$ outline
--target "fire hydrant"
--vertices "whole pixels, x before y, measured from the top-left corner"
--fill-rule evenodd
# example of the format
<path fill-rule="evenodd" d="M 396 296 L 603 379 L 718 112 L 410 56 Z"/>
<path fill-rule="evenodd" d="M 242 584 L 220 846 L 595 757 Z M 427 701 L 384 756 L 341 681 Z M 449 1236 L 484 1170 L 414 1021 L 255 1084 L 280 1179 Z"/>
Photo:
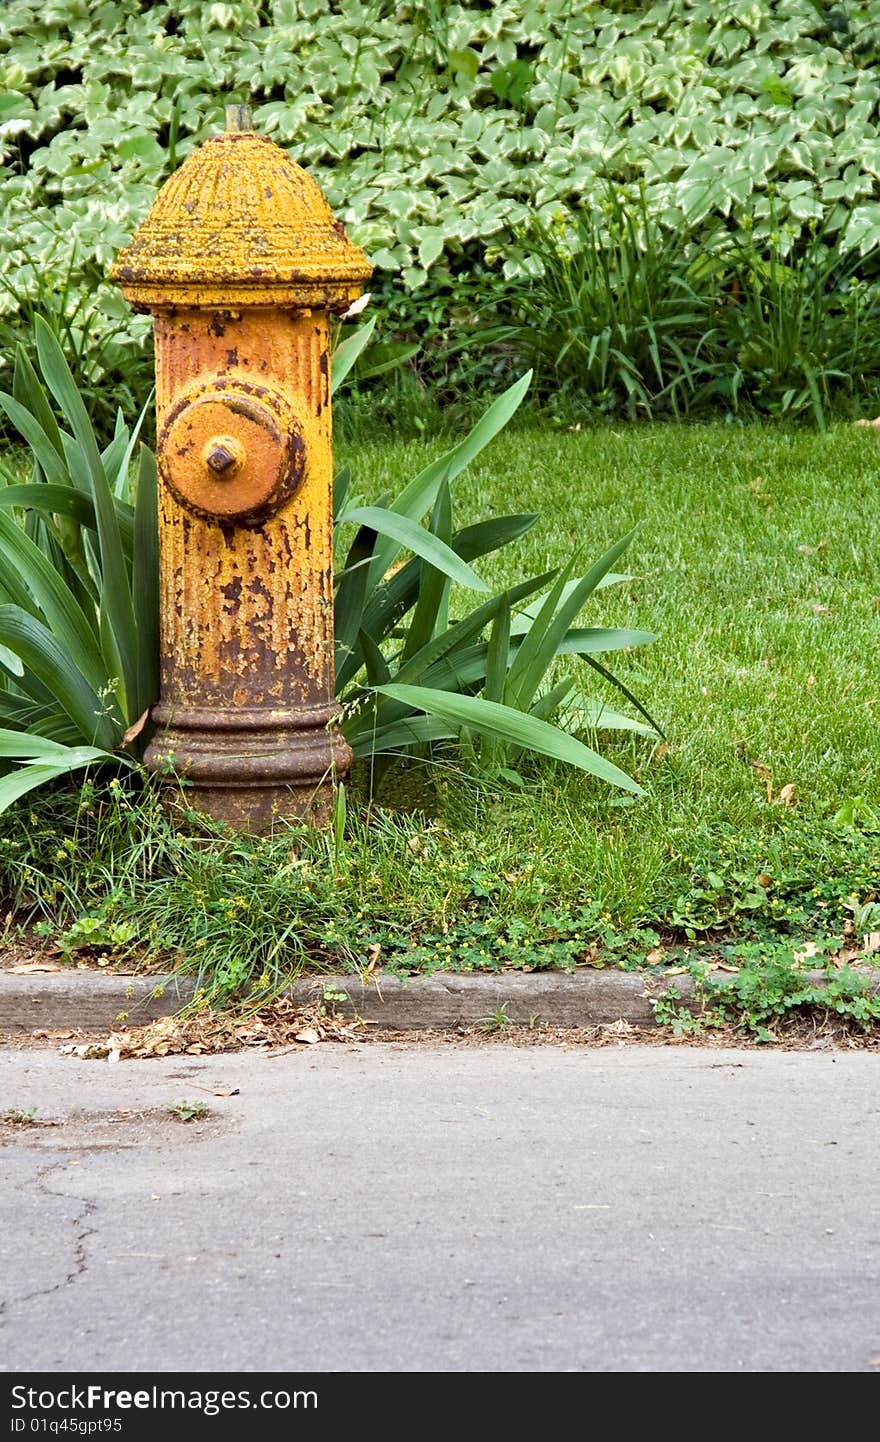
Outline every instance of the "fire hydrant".
<path fill-rule="evenodd" d="M 189 779 L 195 807 L 233 825 L 264 831 L 276 817 L 327 816 L 334 777 L 346 774 L 351 753 L 334 726 L 332 543 L 332 461 L 329 320 L 354 302 L 372 271 L 362 251 L 350 242 L 315 182 L 269 139 L 254 133 L 249 110 L 238 106 L 227 109 L 227 130 L 202 144 L 162 187 L 147 218 L 110 272 L 134 307 L 154 314 L 159 503 L 161 690 L 152 715 L 158 729 L 145 757 L 152 770 L 172 768 Z"/>

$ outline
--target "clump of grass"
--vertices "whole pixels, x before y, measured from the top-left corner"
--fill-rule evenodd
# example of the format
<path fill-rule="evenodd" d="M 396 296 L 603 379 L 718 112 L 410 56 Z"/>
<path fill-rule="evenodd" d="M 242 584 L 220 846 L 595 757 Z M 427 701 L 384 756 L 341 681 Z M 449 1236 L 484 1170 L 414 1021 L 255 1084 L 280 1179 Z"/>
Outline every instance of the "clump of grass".
<path fill-rule="evenodd" d="M 717 386 L 722 369 L 712 349 L 717 330 L 713 314 L 713 281 L 701 246 L 675 232 L 664 231 L 650 213 L 643 194 L 624 197 L 616 186 L 608 185 L 596 202 L 548 221 L 534 221 L 523 238 L 538 272 L 508 285 L 500 307 L 506 319 L 495 337 L 518 352 L 535 367 L 539 387 L 555 399 L 576 396 L 599 410 L 637 416 L 664 410 L 684 414 Z"/>
<path fill-rule="evenodd" d="M 750 225 L 745 221 L 717 247 L 715 264 L 724 301 L 717 315 L 730 378 L 728 392 L 735 398 L 740 394 L 760 410 L 773 415 L 809 415 L 823 432 L 835 410 L 849 414 L 869 387 L 876 391 L 880 368 L 880 290 L 874 277 L 876 253 L 865 256 L 848 239 L 848 224 L 832 232 L 827 222 L 797 238 L 780 226 L 773 229 L 768 239 L 756 240 Z"/>

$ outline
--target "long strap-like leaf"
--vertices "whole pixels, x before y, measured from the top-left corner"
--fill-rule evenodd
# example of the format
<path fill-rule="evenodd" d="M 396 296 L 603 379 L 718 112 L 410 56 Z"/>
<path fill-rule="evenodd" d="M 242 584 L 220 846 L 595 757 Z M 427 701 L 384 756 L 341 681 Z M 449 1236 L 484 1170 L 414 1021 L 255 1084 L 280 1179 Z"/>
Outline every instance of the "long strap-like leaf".
<path fill-rule="evenodd" d="M 84 742 L 113 750 L 121 735 L 122 728 L 118 720 L 108 713 L 109 697 L 101 698 L 60 643 L 44 624 L 18 606 L 3 604 L 0 608 L 0 641 L 14 651 L 55 698 L 77 727 Z"/>
<path fill-rule="evenodd" d="M 46 482 L 30 483 L 11 485 L 0 489 L 0 506 L 7 508 L 33 509 L 49 515 L 60 514 L 74 519 L 81 525 L 95 527 L 94 507 L 88 496 L 68 486 Z"/>
<path fill-rule="evenodd" d="M 68 754 L 62 759 L 52 762 L 34 762 L 20 766 L 12 772 L 0 778 L 0 813 L 4 812 L 11 804 L 30 791 L 73 771 L 90 765 L 115 759 L 106 752 L 89 748 L 67 748 Z"/>
<path fill-rule="evenodd" d="M 126 710 L 130 713 L 138 693 L 137 636 L 130 584 L 114 500 L 108 484 L 97 442 L 83 402 L 58 342 L 46 323 L 38 317 L 36 323 L 37 349 L 44 378 L 70 424 L 87 466 L 98 527 L 101 572 L 100 603 L 102 619 L 112 634 L 115 654 L 119 660 Z M 108 655 L 105 659 L 111 665 L 115 657 Z"/>
<path fill-rule="evenodd" d="M 159 687 L 159 576 L 156 460 L 151 450 L 144 444 L 140 449 L 134 519 L 134 544 L 132 562 L 132 590 L 138 618 L 137 681 L 137 697 L 126 718 L 130 724 L 157 700 Z"/>
<path fill-rule="evenodd" d="M 478 591 L 488 591 L 488 585 L 451 548 L 430 531 L 413 520 L 396 512 L 391 508 L 366 506 L 354 508 L 340 517 L 339 524 L 351 523 L 368 526 L 378 533 L 377 552 L 385 538 L 392 538 L 398 549 L 405 547 L 460 584 Z"/>
<path fill-rule="evenodd" d="M 343 723 L 342 730 L 355 756 L 371 756 L 405 750 L 433 741 L 453 739 L 458 733 L 457 727 L 438 718 L 421 714 L 417 714 L 404 717 L 387 726 L 374 727 L 361 725 L 361 729 L 356 729 L 353 723 Z M 363 716 L 354 719 L 363 723 Z"/>
<path fill-rule="evenodd" d="M 52 632 L 96 690 L 106 686 L 107 675 L 96 636 L 94 621 L 90 621 L 56 569 L 11 517 L 0 511 L 0 557 L 17 570 L 33 599 L 37 614 L 43 618 Z M 26 609 L 34 613 L 34 604 Z"/>
<path fill-rule="evenodd" d="M 416 686 L 402 686 L 394 684 L 380 688 L 385 695 L 458 726 L 579 768 L 608 783 L 635 794 L 641 794 L 641 788 L 621 770 L 566 732 L 527 713 L 477 697 L 463 696 Z"/>
<path fill-rule="evenodd" d="M 59 429 L 49 401 L 24 347 L 19 345 L 16 349 L 13 383 L 13 395 L 16 401 L 28 409 L 34 417 L 59 457 L 63 460 L 63 449 Z"/>
<path fill-rule="evenodd" d="M 349 337 L 334 348 L 332 359 L 330 395 L 334 396 L 361 354 L 369 343 L 376 325 L 378 317 L 374 315 L 370 320 L 360 327 Z"/>
<path fill-rule="evenodd" d="M 0 405 L 19 432 L 27 442 L 49 480 L 62 486 L 71 484 L 65 461 L 58 454 L 52 442 L 37 418 L 14 397 L 4 392 L 0 392 Z"/>
<path fill-rule="evenodd" d="M 391 627 L 416 603 L 421 572 L 421 559 L 414 557 L 367 594 L 363 607 L 361 625 L 379 643 L 386 637 Z M 532 516 L 507 516 L 476 524 L 453 534 L 451 546 L 466 562 L 477 559 L 515 540 L 535 523 Z M 352 680 L 362 666 L 362 657 L 354 649 L 338 660 L 337 683 L 341 691 Z M 346 607 L 339 606 L 339 615 L 346 616 Z"/>
<path fill-rule="evenodd" d="M 507 695 L 520 707 L 524 709 L 530 706 L 541 682 L 573 620 L 599 583 L 630 544 L 634 535 L 634 530 L 614 544 L 590 569 L 547 618 L 542 611 L 533 623 L 510 669 Z"/>
<path fill-rule="evenodd" d="M 368 564 L 376 544 L 377 532 L 368 526 L 360 525 L 356 532 L 348 553 L 344 573 L 338 583 L 335 599 L 335 632 L 337 652 L 337 684 L 341 684 L 341 677 L 361 629 L 368 576 Z M 355 675 L 360 665 L 360 658 L 349 667 L 351 675 Z"/>
<path fill-rule="evenodd" d="M 439 486 L 444 479 L 451 482 L 507 424 L 524 398 L 533 375 L 530 370 L 496 400 L 458 446 L 432 463 L 410 482 L 389 509 L 418 522 L 434 504 Z M 393 562 L 400 548 L 394 538 L 379 541 L 370 573 L 370 584 L 375 587 Z"/>
<path fill-rule="evenodd" d="M 422 560 L 418 600 L 410 622 L 401 658 L 404 662 L 441 630 L 447 630 L 448 597 L 450 586 L 448 575 L 427 561 Z M 431 517 L 431 532 L 445 545 L 450 546 L 452 535 L 452 517 L 451 500 L 448 482 L 444 481 L 440 486 Z"/>
<path fill-rule="evenodd" d="M 395 682 L 418 681 L 429 667 L 454 650 L 465 646 L 489 624 L 493 621 L 504 605 L 514 606 L 522 599 L 545 586 L 554 573 L 550 572 L 532 578 L 495 596 L 449 628 L 447 632 L 433 639 L 397 671 Z"/>

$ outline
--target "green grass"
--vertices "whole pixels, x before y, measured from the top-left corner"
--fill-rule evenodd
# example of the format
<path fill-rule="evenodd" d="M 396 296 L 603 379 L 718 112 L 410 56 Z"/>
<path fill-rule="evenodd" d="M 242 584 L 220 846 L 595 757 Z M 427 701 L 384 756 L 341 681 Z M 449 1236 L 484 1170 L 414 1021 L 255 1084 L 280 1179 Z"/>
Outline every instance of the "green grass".
<path fill-rule="evenodd" d="M 874 522 L 880 467 L 880 448 L 873 436 L 842 426 L 826 436 L 761 427 L 659 425 L 580 432 L 514 432 L 502 435 L 457 485 L 467 521 L 489 510 L 539 510 L 542 520 L 523 540 L 480 568 L 493 587 L 566 559 L 576 546 L 591 556 L 636 524 L 640 531 L 626 559 L 636 575 L 629 588 L 605 590 L 588 611 L 589 620 L 655 631 L 658 641 L 635 658 L 628 674 L 666 731 L 670 749 L 659 766 L 640 743 L 628 749 L 651 794 L 627 815 L 627 830 L 642 842 L 725 821 L 742 828 L 768 824 L 768 809 L 750 760 L 771 768 L 776 788 L 795 784 L 803 805 L 836 810 L 846 798 L 878 792 L 880 771 L 880 674 L 877 667 L 880 591 Z M 365 445 L 344 458 L 368 494 L 380 490 L 386 477 L 411 473 L 431 450 L 422 443 Z M 608 795 L 574 777 L 565 787 L 565 801 L 589 814 L 607 814 Z"/>
<path fill-rule="evenodd" d="M 562 562 L 578 547 L 591 559 L 634 524 L 640 531 L 628 555 L 632 581 L 599 593 L 583 619 L 657 632 L 656 644 L 624 658 L 619 670 L 667 731 L 665 749 L 640 739 L 609 742 L 602 749 L 646 788 L 634 802 L 584 776 L 550 765 L 525 768 L 523 790 L 489 788 L 461 766 L 392 775 L 379 804 L 367 805 L 354 780 L 345 847 L 293 830 L 265 843 L 218 836 L 211 847 L 192 835 L 192 824 L 164 822 L 154 802 L 91 787 L 73 825 L 70 792 L 35 801 L 7 819 L 0 854 L 0 888 L 6 908 L 20 918 L 41 915 L 53 936 L 66 929 L 69 948 L 93 942 L 198 967 L 207 988 L 228 991 L 257 976 L 269 987 L 291 968 L 352 968 L 372 959 L 401 968 L 638 964 L 662 945 L 723 944 L 733 954 L 840 936 L 854 909 L 880 897 L 880 601 L 875 522 L 880 443 L 874 435 L 839 426 L 823 436 L 800 430 L 721 425 L 507 431 L 455 485 L 465 522 L 503 511 L 539 510 L 542 520 L 509 554 L 479 564 L 493 586 Z M 419 469 L 444 443 L 376 441 L 339 445 L 337 460 L 352 465 L 355 488 L 370 498 Z"/>

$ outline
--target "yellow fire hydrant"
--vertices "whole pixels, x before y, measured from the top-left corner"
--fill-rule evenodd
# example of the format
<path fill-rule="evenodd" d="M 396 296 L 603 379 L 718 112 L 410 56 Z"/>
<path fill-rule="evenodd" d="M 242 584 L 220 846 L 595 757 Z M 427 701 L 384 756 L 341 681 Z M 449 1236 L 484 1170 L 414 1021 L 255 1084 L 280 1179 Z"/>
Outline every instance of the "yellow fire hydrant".
<path fill-rule="evenodd" d="M 110 272 L 131 303 L 155 315 L 155 362 L 160 502 L 161 694 L 152 714 L 158 729 L 145 757 L 152 770 L 172 766 L 191 781 L 195 806 L 220 820 L 262 831 L 275 817 L 326 816 L 334 776 L 346 774 L 351 754 L 334 727 L 332 544 L 332 462 L 329 319 L 349 308 L 372 271 L 362 251 L 350 242 L 316 184 L 278 145 L 254 133 L 247 108 L 229 107 L 226 129 L 195 151 L 161 189 L 145 221 Z"/>

